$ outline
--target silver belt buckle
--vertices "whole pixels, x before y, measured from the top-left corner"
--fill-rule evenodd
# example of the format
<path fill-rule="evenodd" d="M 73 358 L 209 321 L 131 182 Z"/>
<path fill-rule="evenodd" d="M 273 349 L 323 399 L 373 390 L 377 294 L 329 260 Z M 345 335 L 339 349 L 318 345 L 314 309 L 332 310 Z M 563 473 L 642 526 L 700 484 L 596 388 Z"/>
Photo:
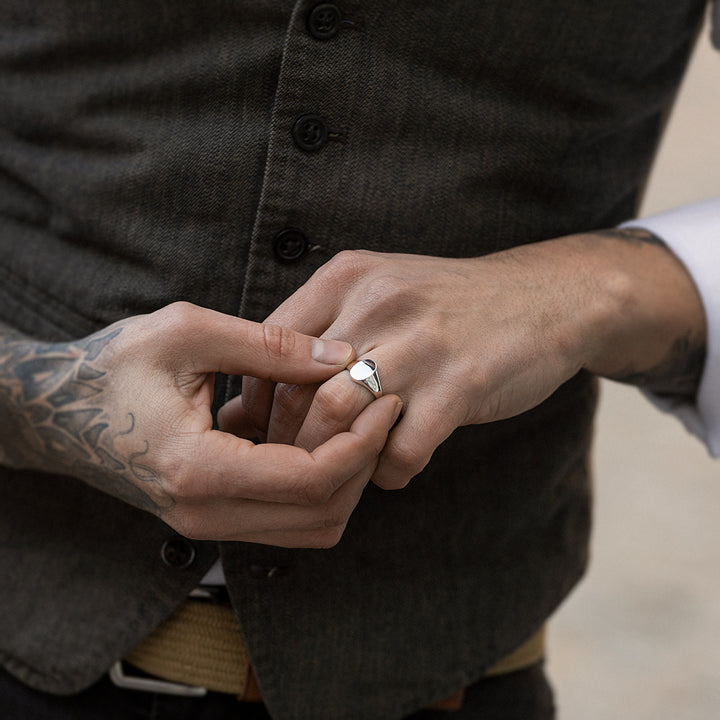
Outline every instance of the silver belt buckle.
<path fill-rule="evenodd" d="M 117 661 L 110 669 L 108 674 L 114 685 L 120 688 L 148 692 L 187 697 L 204 697 L 207 693 L 207 689 L 203 687 L 191 686 L 157 679 L 131 676 L 126 674 L 121 661 Z"/>

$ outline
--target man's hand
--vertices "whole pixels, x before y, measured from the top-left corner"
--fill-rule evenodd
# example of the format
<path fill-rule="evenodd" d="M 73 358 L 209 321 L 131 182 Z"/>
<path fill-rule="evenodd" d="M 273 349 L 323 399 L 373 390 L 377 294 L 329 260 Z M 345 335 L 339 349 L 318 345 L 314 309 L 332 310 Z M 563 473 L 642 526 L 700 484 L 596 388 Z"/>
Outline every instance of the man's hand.
<path fill-rule="evenodd" d="M 477 259 L 453 259 L 360 252 L 342 253 L 328 263 L 267 319 L 307 333 L 348 340 L 360 355 L 376 361 L 383 388 L 403 397 L 404 417 L 390 435 L 373 478 L 382 488 L 401 488 L 426 465 L 436 447 L 459 426 L 500 420 L 524 412 L 541 402 L 582 368 L 656 388 L 692 394 L 702 366 L 704 315 L 695 288 L 681 265 L 666 249 L 638 231 L 609 231 L 527 245 Z M 250 422 L 271 442 L 294 443 L 309 450 L 348 427 L 354 417 L 373 397 L 343 372 L 316 388 L 259 381 L 245 382 L 243 396 L 224 408 L 223 423 L 230 430 Z"/>
<path fill-rule="evenodd" d="M 355 353 L 346 342 L 322 341 L 273 325 L 253 323 L 180 302 L 152 314 L 124 320 L 79 342 L 56 344 L 40 343 L 8 334 L 0 338 L 0 459 L 4 464 L 75 476 L 140 508 L 153 512 L 182 534 L 199 539 L 242 540 L 290 546 L 326 546 L 336 543 L 374 468 L 400 406 L 398 397 L 383 398 L 362 412 L 341 432 L 309 451 L 291 446 L 262 445 L 212 429 L 211 407 L 214 373 L 252 374 L 271 382 L 321 383 L 340 371 Z"/>

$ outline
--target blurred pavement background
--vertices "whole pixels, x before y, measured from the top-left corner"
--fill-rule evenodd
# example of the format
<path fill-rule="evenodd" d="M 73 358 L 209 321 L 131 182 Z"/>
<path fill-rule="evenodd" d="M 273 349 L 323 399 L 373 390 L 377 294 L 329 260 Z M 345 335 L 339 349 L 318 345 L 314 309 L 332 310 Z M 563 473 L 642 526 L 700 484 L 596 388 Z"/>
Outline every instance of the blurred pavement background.
<path fill-rule="evenodd" d="M 720 717 L 720 460 L 711 460 L 700 442 L 688 435 L 678 421 L 657 411 L 637 390 L 605 381 L 596 435 L 595 466 L 596 511 L 592 561 L 589 575 L 560 610 L 550 627 L 549 671 L 556 690 L 560 720 L 715 720 Z M 703 30 L 657 160 L 642 212 L 648 214 L 720 193 L 720 52 L 711 48 L 708 29 Z"/>

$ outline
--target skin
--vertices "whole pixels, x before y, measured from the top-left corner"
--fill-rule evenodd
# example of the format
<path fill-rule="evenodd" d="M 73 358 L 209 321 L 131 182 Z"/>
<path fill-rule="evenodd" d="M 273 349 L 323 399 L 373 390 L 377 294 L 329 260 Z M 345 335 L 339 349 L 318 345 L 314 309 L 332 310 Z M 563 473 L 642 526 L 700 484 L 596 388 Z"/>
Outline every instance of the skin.
<path fill-rule="evenodd" d="M 214 372 L 254 375 L 270 382 L 321 383 L 341 371 L 354 356 L 353 348 L 345 342 L 324 342 L 272 325 L 253 323 L 179 302 L 150 315 L 132 317 L 75 343 L 42 343 L 6 329 L 0 336 L 0 463 L 18 469 L 35 469 L 74 476 L 109 494 L 160 517 L 181 534 L 197 539 L 240 540 L 285 546 L 326 547 L 336 543 L 374 469 L 388 433 L 401 409 L 397 396 L 382 397 L 356 416 L 347 428 L 310 451 L 288 445 L 259 444 L 212 428 L 211 408 Z"/>
<path fill-rule="evenodd" d="M 658 239 L 641 230 L 613 230 L 550 240 L 470 260 L 361 252 L 341 252 L 260 325 L 179 302 L 150 315 L 129 318 L 74 343 L 42 343 L 6 329 L 0 335 L 0 463 L 20 469 L 32 468 L 72 476 L 159 517 L 185 536 L 201 539 L 233 539 L 291 547 L 328 547 L 337 543 L 369 479 L 386 489 L 403 487 L 426 465 L 436 447 L 459 426 L 500 420 L 534 407 L 581 369 L 664 393 L 693 397 L 702 371 L 706 332 L 701 300 L 684 268 Z M 221 431 L 212 429 L 211 407 L 214 372 L 245 375 L 244 394 L 225 405 L 217 416 Z M 375 359 L 385 391 L 396 393 L 378 400 L 340 371 L 354 361 L 357 356 Z M 258 435 L 267 442 L 258 445 L 246 439 Z"/>
<path fill-rule="evenodd" d="M 533 408 L 581 369 L 663 393 L 692 397 L 696 391 L 704 362 L 706 330 L 703 308 L 695 286 L 682 265 L 659 240 L 643 230 L 613 230 L 571 236 L 518 247 L 481 258 L 455 259 L 355 251 L 338 254 L 267 319 L 312 335 L 346 340 L 354 345 L 359 356 L 374 359 L 384 388 L 398 394 L 404 401 L 403 417 L 389 436 L 372 480 L 384 489 L 402 488 L 426 465 L 438 445 L 460 426 L 498 421 Z M 243 396 L 226 405 L 220 417 L 222 428 L 233 432 L 253 424 L 260 436 L 271 442 L 291 443 L 309 450 L 345 429 L 373 397 L 344 373 L 314 386 L 275 383 L 261 379 L 245 382 Z"/>

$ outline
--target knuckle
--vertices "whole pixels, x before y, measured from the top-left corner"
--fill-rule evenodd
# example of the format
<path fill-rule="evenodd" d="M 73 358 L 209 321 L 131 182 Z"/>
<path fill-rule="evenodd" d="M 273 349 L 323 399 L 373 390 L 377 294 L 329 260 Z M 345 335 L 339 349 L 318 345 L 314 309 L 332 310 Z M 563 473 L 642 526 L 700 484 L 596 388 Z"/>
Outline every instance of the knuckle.
<path fill-rule="evenodd" d="M 367 263 L 367 257 L 361 252 L 354 250 L 343 250 L 332 257 L 318 272 L 318 276 L 324 285 L 339 290 L 346 287 L 348 283 L 358 276 L 364 274 Z"/>
<path fill-rule="evenodd" d="M 383 273 L 375 276 L 369 280 L 365 289 L 366 294 L 370 302 L 377 302 L 389 297 L 396 301 L 411 293 L 413 303 L 416 299 L 412 283 L 399 275 Z"/>
<path fill-rule="evenodd" d="M 185 342 L 193 338 L 198 322 L 201 322 L 199 315 L 201 309 L 191 303 L 183 301 L 177 301 L 160 309 L 148 317 L 149 323 L 145 329 L 147 334 L 166 343 L 179 341 Z"/>
<path fill-rule="evenodd" d="M 349 518 L 349 514 L 344 507 L 329 507 L 323 515 L 322 521 L 323 523 L 323 529 L 328 531 L 337 530 L 344 530 Z"/>
<path fill-rule="evenodd" d="M 170 331 L 181 331 L 194 323 L 197 316 L 198 308 L 189 302 L 183 301 L 177 301 L 167 306 L 158 312 L 164 321 L 165 328 Z"/>
<path fill-rule="evenodd" d="M 333 378 L 333 381 L 326 382 L 317 391 L 314 402 L 320 418 L 326 423 L 338 426 L 351 419 L 353 408 L 353 398 L 356 392 L 355 386 L 340 375 L 340 380 Z"/>
<path fill-rule="evenodd" d="M 359 251 L 353 250 L 342 250 L 335 255 L 326 265 L 327 270 L 340 274 L 352 274 L 357 271 L 360 265 L 364 263 L 364 259 Z"/>
<path fill-rule="evenodd" d="M 361 302 L 361 309 L 364 314 L 369 314 L 373 317 L 386 317 L 389 312 L 397 317 L 402 316 L 406 318 L 415 317 L 421 310 L 423 306 L 422 299 L 412 281 L 395 274 L 387 273 L 380 268 L 372 276 L 368 277 L 363 287 L 363 296 Z"/>
<path fill-rule="evenodd" d="M 277 413 L 280 417 L 297 416 L 304 414 L 308 392 L 308 386 L 302 386 L 295 384 L 278 384 L 275 389 L 273 400 L 273 411 Z"/>
<path fill-rule="evenodd" d="M 182 317 L 194 314 L 199 309 L 195 305 L 187 301 L 176 301 L 169 304 L 166 308 L 169 313 L 175 315 Z"/>
<path fill-rule="evenodd" d="M 309 546 L 315 549 L 329 549 L 335 547 L 340 541 L 343 535 L 345 529 L 345 525 L 340 527 L 324 528 L 313 532 L 310 537 Z"/>
<path fill-rule="evenodd" d="M 321 506 L 328 502 L 334 490 L 333 484 L 329 477 L 320 474 L 316 474 L 311 478 L 301 478 L 295 485 L 295 494 L 298 504 L 306 506 Z"/>
<path fill-rule="evenodd" d="M 410 478 L 418 474 L 425 466 L 430 458 L 426 458 L 412 446 L 395 446 L 388 452 L 390 461 L 394 472 L 392 473 L 404 478 Z"/>

